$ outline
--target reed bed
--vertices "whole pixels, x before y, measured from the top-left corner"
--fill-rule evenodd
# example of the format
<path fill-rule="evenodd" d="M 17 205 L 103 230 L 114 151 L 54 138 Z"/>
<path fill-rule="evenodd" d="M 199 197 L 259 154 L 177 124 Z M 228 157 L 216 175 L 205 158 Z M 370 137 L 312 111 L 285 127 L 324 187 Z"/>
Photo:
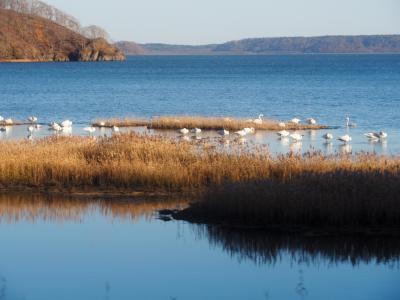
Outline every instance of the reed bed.
<path fill-rule="evenodd" d="M 284 127 L 279 126 L 279 122 L 272 120 L 263 120 L 262 124 L 257 124 L 249 119 L 243 119 L 224 117 L 185 116 L 161 116 L 159 117 L 155 117 L 150 121 L 135 119 L 121 119 L 99 120 L 92 124 L 93 126 L 102 127 L 113 127 L 111 126 L 125 127 L 146 126 L 152 129 L 165 130 L 176 130 L 184 128 L 192 129 L 195 128 L 199 128 L 203 130 L 219 130 L 223 129 L 230 130 L 240 130 L 247 127 L 252 127 L 258 130 L 282 130 Z M 284 128 L 288 130 L 300 130 L 323 129 L 329 128 L 325 125 L 294 124 L 289 122 L 286 123 Z"/>
<path fill-rule="evenodd" d="M 101 119 L 97 120 L 92 123 L 92 126 L 97 127 L 101 127 L 110 128 L 115 126 L 120 127 L 146 127 L 150 126 L 150 122 L 148 120 L 135 118 L 127 118 L 121 119 L 117 118 L 114 118 L 110 119 Z"/>
<path fill-rule="evenodd" d="M 383 157 L 370 154 L 359 154 L 355 157 L 337 156 L 325 157 L 319 154 L 310 154 L 306 156 L 284 156 L 268 162 L 268 170 L 264 176 L 254 179 L 233 182 L 229 181 L 221 185 L 215 185 L 207 189 L 203 195 L 202 200 L 197 202 L 181 214 L 178 218 L 195 220 L 208 223 L 217 223 L 244 226 L 266 227 L 275 230 L 303 230 L 309 228 L 315 228 L 335 231 L 339 228 L 353 232 L 359 230 L 379 228 L 385 228 L 386 232 L 393 229 L 400 234 L 400 159 Z"/>
<path fill-rule="evenodd" d="M 319 153 L 309 153 L 305 155 L 286 154 L 276 157 L 269 154 L 265 148 L 245 148 L 239 145 L 232 145 L 228 152 L 212 144 L 200 142 L 187 142 L 165 137 L 131 133 L 98 138 L 82 137 L 52 137 L 31 141 L 0 141 L 0 189 L 28 188 L 32 189 L 73 190 L 137 191 L 142 190 L 172 193 L 187 193 L 201 199 L 183 212 L 181 216 L 208 222 L 224 222 L 260 226 L 280 225 L 323 226 L 383 226 L 400 228 L 400 159 L 362 153 L 355 156 L 336 155 L 327 157 Z"/>

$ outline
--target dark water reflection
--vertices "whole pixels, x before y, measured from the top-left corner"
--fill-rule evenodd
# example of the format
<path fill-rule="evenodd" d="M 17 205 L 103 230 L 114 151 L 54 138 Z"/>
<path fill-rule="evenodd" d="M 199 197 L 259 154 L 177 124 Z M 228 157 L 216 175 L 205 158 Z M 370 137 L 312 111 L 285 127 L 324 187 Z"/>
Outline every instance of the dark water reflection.
<path fill-rule="evenodd" d="M 310 236 L 274 235 L 248 230 L 242 231 L 203 225 L 194 225 L 183 222 L 165 222 L 158 219 L 156 211 L 163 208 L 179 208 L 187 205 L 184 201 L 176 200 L 127 199 L 120 201 L 95 196 L 92 200 L 38 195 L 0 194 L 0 299 L 79 299 L 251 299 L 399 299 L 400 291 L 400 240 L 395 238 L 373 237 L 340 237 L 333 238 Z"/>
<path fill-rule="evenodd" d="M 249 260 L 261 265 L 265 264 L 270 265 L 274 265 L 280 262 L 284 256 L 284 258 L 290 257 L 291 261 L 296 264 L 314 264 L 337 265 L 343 263 L 347 263 L 353 266 L 372 263 L 383 264 L 394 267 L 399 267 L 400 249 L 400 239 L 391 237 L 367 236 L 354 236 L 344 237 L 295 235 L 273 234 L 252 230 L 242 230 L 230 229 L 216 226 L 198 225 L 194 230 L 198 236 L 207 239 L 212 246 L 220 248 L 225 252 L 241 261 Z"/>

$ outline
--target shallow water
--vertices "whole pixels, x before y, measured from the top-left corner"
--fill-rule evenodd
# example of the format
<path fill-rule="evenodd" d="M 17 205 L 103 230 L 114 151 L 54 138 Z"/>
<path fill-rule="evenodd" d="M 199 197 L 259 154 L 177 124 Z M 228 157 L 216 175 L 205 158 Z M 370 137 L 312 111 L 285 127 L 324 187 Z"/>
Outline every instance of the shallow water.
<path fill-rule="evenodd" d="M 331 144 L 324 144 L 320 136 L 327 131 L 305 132 L 304 140 L 300 145 L 279 141 L 274 133 L 258 133 L 246 140 L 268 144 L 273 152 L 296 150 L 307 151 L 311 148 L 328 152 L 369 151 L 387 154 L 400 154 L 400 126 L 398 121 L 400 113 L 400 55 L 294 55 L 290 56 L 224 56 L 212 57 L 186 56 L 182 57 L 172 56 L 129 57 L 127 62 L 101 63 L 74 63 L 0 64 L 0 115 L 21 120 L 32 114 L 38 116 L 40 121 L 46 123 L 70 118 L 76 125 L 73 134 L 82 134 L 81 128 L 96 118 L 135 116 L 149 118 L 153 116 L 173 114 L 221 115 L 237 117 L 254 118 L 261 112 L 267 117 L 286 121 L 296 117 L 303 119 L 313 117 L 323 124 L 340 127 L 330 131 L 337 137 L 346 133 L 343 120 L 347 114 L 358 126 L 349 132 L 353 139 L 352 143 L 344 147 L 336 140 Z M 387 131 L 389 135 L 387 142 L 369 142 L 363 135 L 366 131 Z M 26 127 L 12 131 L 7 137 L 26 137 Z M 46 130 L 35 134 L 40 137 L 50 133 Z M 1 134 L 0 138 L 5 138 L 7 134 Z"/>
<path fill-rule="evenodd" d="M 139 201 L 135 203 L 100 200 L 94 201 L 27 195 L 4 195 L 0 196 L 0 235 L 1 245 L 0 268 L 0 299 L 28 299 L 32 300 L 65 299 L 85 300 L 90 299 L 245 299 L 352 299 L 356 300 L 383 299 L 398 299 L 400 292 L 400 245 L 398 239 L 368 238 L 330 238 L 302 237 L 280 235 L 276 236 L 249 231 L 243 232 L 207 226 L 192 225 L 185 222 L 165 222 L 158 219 L 154 211 L 163 207 L 182 207 L 181 201 L 167 203 Z"/>

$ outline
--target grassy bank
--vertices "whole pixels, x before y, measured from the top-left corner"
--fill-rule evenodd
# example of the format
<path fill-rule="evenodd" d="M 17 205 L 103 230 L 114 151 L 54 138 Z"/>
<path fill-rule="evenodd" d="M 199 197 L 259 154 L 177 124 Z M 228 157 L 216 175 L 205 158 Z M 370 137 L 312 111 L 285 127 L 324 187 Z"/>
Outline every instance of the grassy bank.
<path fill-rule="evenodd" d="M 377 227 L 400 228 L 400 159 L 364 154 L 354 156 L 343 156 L 339 155 L 327 157 L 317 153 L 302 156 L 291 154 L 273 157 L 263 148 L 246 148 L 235 145 L 228 151 L 223 151 L 216 146 L 199 142 L 185 142 L 166 137 L 141 135 L 131 133 L 102 138 L 78 137 L 53 137 L 31 141 L 0 141 L 0 186 L 3 190 L 26 189 L 73 191 L 97 190 L 102 191 L 159 191 L 165 193 L 184 193 L 198 200 L 188 209 L 181 213 L 181 217 L 202 222 L 225 223 L 236 225 L 253 226 L 358 227 Z"/>
<path fill-rule="evenodd" d="M 153 129 L 176 130 L 184 128 L 192 129 L 193 128 L 199 128 L 203 130 L 218 130 L 222 129 L 231 130 L 240 130 L 247 127 L 253 127 L 258 130 L 282 130 L 284 127 L 279 126 L 279 122 L 272 120 L 263 120 L 262 124 L 257 124 L 250 120 L 244 119 L 221 117 L 186 116 L 163 116 L 159 117 L 155 117 L 150 121 L 130 118 L 122 119 L 97 120 L 92 126 L 101 127 L 110 127 L 114 126 L 123 127 L 146 126 Z M 321 129 L 328 128 L 324 125 L 295 124 L 290 122 L 285 124 L 285 129 L 292 130 Z"/>
<path fill-rule="evenodd" d="M 363 231 L 366 227 L 372 230 L 380 228 L 400 230 L 400 159 L 391 159 L 365 154 L 361 154 L 354 158 L 338 156 L 327 158 L 315 153 L 306 157 L 294 156 L 285 156 L 270 162 L 266 176 L 255 179 L 232 182 L 228 182 L 208 188 L 202 196 L 202 200 L 195 203 L 187 210 L 180 213 L 177 218 L 192 220 L 203 223 L 210 223 L 227 224 L 234 226 L 264 227 L 279 231 L 283 230 L 288 231 L 306 230 L 312 228 L 335 231 L 339 228 L 345 231 Z"/>

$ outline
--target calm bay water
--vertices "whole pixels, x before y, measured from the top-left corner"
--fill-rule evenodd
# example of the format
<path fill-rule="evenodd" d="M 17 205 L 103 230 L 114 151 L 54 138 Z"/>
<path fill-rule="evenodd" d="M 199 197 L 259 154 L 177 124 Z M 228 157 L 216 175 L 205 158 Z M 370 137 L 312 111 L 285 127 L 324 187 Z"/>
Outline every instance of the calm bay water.
<path fill-rule="evenodd" d="M 265 233 L 235 231 L 179 222 L 164 222 L 156 218 L 155 210 L 181 204 L 92 201 L 0 194 L 0 300 L 95 299 L 233 299 L 351 299 L 358 300 L 399 299 L 400 292 L 399 265 L 400 247 L 398 239 L 328 238 L 285 236 L 271 236 Z M 347 133 L 353 135 L 353 143 L 344 146 L 336 141 L 325 145 L 320 136 L 326 131 L 305 131 L 302 144 L 277 139 L 275 132 L 257 132 L 246 139 L 248 143 L 267 144 L 274 152 L 320 150 L 327 153 L 365 151 L 400 155 L 400 55 L 311 55 L 306 56 L 152 57 L 131 57 L 125 63 L 76 63 L 0 64 L 0 115 L 22 120 L 31 115 L 37 115 L 42 123 L 71 119 L 75 124 L 72 134 L 84 134 L 82 128 L 95 118 L 116 117 L 148 117 L 170 114 L 193 114 L 214 116 L 257 117 L 259 113 L 280 120 L 314 117 L 321 123 L 339 127 L 329 130 L 337 136 Z M 0 139 L 27 138 L 26 126 L 15 126 L 0 134 Z M 387 142 L 370 142 L 362 136 L 363 132 L 385 130 L 389 135 Z M 348 130 L 343 127 L 346 114 L 359 125 Z M 44 128 L 34 133 L 34 139 L 53 134 Z M 201 137 L 214 137 L 216 132 L 204 132 Z M 98 131 L 97 135 L 110 134 L 110 130 Z M 161 132 L 172 135 L 176 132 Z"/>
<path fill-rule="evenodd" d="M 156 218 L 155 210 L 167 204 L 143 202 L 134 203 L 100 200 L 94 201 L 53 198 L 31 195 L 0 195 L 0 233 L 1 245 L 0 268 L 0 299 L 16 300 L 23 299 L 29 300 L 66 299 L 82 300 L 93 299 L 147 299 L 151 300 L 256 299 L 313 299 L 396 300 L 400 294 L 400 245 L 398 239 L 348 238 L 327 238 L 287 236 L 275 236 L 250 231 L 244 232 L 208 226 L 191 225 L 184 222 L 164 222 Z M 179 203 L 170 203 L 170 207 L 179 206 Z"/>
<path fill-rule="evenodd" d="M 52 63 L 30 64 L 0 64 L 0 115 L 22 120 L 31 115 L 37 115 L 42 123 L 70 119 L 77 125 L 74 134 L 82 134 L 81 128 L 96 118 L 115 117 L 147 117 L 170 114 L 192 114 L 216 116 L 257 117 L 260 112 L 268 117 L 286 121 L 296 116 L 302 119 L 313 117 L 323 124 L 342 127 L 332 131 L 336 137 L 347 133 L 343 127 L 345 115 L 349 115 L 359 126 L 349 132 L 353 137 L 353 144 L 344 151 L 372 151 L 389 154 L 400 154 L 400 55 L 304 55 L 300 56 L 237 56 L 207 57 L 193 56 L 129 57 L 127 62 L 103 63 Z M 322 133 L 303 132 L 305 139 L 302 145 L 296 147 L 306 151 L 311 148 L 324 150 L 328 152 L 343 151 L 338 144 L 324 145 L 321 139 Z M 268 144 L 273 150 L 282 151 L 291 149 L 285 142 L 278 143 L 275 135 L 259 135 L 254 140 Z M 388 143 L 371 143 L 363 137 L 362 133 L 382 130 L 389 133 Z M 26 128 L 14 131 L 17 137 L 26 136 Z M 49 135 L 48 130 L 37 134 L 37 136 Z"/>

